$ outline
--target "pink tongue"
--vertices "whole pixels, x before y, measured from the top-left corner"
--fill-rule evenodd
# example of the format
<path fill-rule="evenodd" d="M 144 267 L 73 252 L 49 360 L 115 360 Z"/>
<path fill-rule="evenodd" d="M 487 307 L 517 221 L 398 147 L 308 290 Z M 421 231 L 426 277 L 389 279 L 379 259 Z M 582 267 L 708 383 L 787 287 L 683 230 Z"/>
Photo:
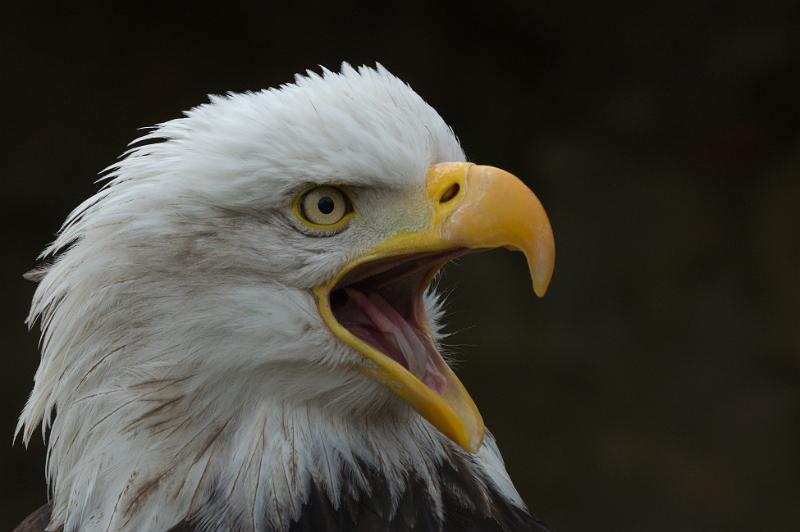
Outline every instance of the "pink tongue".
<path fill-rule="evenodd" d="M 384 342 L 393 347 L 401 353 L 407 363 L 409 371 L 429 387 L 441 395 L 444 391 L 446 383 L 444 378 L 435 366 L 432 357 L 433 353 L 429 353 L 429 343 L 422 333 L 414 329 L 380 294 L 373 292 L 367 296 L 355 289 L 349 288 L 345 290 L 348 296 L 363 312 L 375 328 L 382 334 Z"/>

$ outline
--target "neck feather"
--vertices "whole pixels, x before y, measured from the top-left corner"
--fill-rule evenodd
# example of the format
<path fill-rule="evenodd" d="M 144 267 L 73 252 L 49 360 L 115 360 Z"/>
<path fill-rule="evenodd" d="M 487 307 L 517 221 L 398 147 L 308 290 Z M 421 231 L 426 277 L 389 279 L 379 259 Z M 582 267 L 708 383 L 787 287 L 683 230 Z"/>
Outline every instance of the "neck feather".
<path fill-rule="evenodd" d="M 292 522 L 300 521 L 311 505 L 325 504 L 332 511 L 380 492 L 381 511 L 387 519 L 395 517 L 413 488 L 426 495 L 433 517 L 442 520 L 454 473 L 468 483 L 463 504 L 476 507 L 497 495 L 519 509 L 524 507 L 510 481 L 492 439 L 474 457 L 457 449 L 415 413 L 401 405 L 362 418 L 334 416 L 330 408 L 318 404 L 294 405 L 265 400 L 237 410 L 217 404 L 218 410 L 237 412 L 233 417 L 206 416 L 192 422 L 173 417 L 171 423 L 160 423 L 157 413 L 178 410 L 187 397 L 154 401 L 151 415 L 137 422 L 126 415 L 127 427 L 114 426 L 104 430 L 101 423 L 71 431 L 66 428 L 81 415 L 69 409 L 58 416 L 52 428 L 50 461 L 54 496 L 51 526 L 64 525 L 64 530 L 159 530 L 187 519 L 201 529 L 288 530 Z"/>

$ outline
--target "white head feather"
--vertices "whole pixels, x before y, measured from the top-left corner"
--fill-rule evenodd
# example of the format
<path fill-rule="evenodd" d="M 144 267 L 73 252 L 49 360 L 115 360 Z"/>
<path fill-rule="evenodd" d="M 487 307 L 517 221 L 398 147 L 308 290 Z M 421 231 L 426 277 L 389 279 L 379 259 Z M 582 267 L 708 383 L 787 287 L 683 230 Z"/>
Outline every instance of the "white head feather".
<path fill-rule="evenodd" d="M 410 470 L 429 482 L 435 500 L 438 479 L 433 468 L 455 447 L 389 391 L 352 369 L 352 361 L 362 356 L 335 338 L 322 321 L 309 289 L 328 279 L 349 260 L 397 231 L 414 229 L 414 199 L 424 192 L 424 174 L 432 163 L 465 159 L 457 140 L 440 116 L 405 84 L 381 67 L 353 69 L 345 63 L 340 73 L 307 74 L 275 90 L 219 96 L 146 134 L 107 174 L 108 185 L 73 211 L 43 258 L 54 257 L 36 291 L 28 323 L 42 323 L 42 356 L 33 391 L 17 427 L 27 444 L 37 425 L 49 431 L 47 472 L 53 499 L 52 525 L 72 531 L 165 529 L 189 515 L 212 528 L 222 522 L 244 530 L 281 528 L 296 516 L 314 478 L 337 503 L 339 471 L 358 460 L 384 472 L 395 497 Z M 288 208 L 297 190 L 314 182 L 352 185 L 363 203 L 382 213 L 332 238 L 311 238 L 299 229 Z M 490 436 L 474 460 L 507 498 L 522 506 Z M 425 300 L 435 331 L 440 310 L 432 293 Z"/>

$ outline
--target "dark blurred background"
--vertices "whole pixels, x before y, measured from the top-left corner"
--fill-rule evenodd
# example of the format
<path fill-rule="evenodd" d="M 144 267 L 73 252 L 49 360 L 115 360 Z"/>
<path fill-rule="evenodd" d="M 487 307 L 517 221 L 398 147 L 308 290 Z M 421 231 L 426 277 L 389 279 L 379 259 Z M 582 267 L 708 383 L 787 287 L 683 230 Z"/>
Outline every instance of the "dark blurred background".
<path fill-rule="evenodd" d="M 27 451 L 10 440 L 38 363 L 37 340 L 22 324 L 35 286 L 21 278 L 72 208 L 98 189 L 93 180 L 145 126 L 174 118 L 212 93 L 261 89 L 292 80 L 292 74 L 320 64 L 336 69 L 343 59 L 355 64 L 380 62 L 411 85 L 452 124 L 472 160 L 501 166 L 527 180 L 551 214 L 558 250 L 556 274 L 546 299 L 533 300 L 523 259 L 505 252 L 467 258 L 449 270 L 444 285 L 451 289 L 452 328 L 463 360 L 459 371 L 500 443 L 512 476 L 527 503 L 557 531 L 800 530 L 800 241 L 800 8 L 797 2 L 719 2 L 675 0 L 656 3 L 485 2 L 477 5 L 400 2 L 371 7 L 341 1 L 324 4 L 193 7 L 100 4 L 94 9 L 5 7 L 0 23 L 2 227 L 2 377 L 0 403 L 0 529 L 8 529 L 45 500 L 43 446 L 38 438 Z"/>

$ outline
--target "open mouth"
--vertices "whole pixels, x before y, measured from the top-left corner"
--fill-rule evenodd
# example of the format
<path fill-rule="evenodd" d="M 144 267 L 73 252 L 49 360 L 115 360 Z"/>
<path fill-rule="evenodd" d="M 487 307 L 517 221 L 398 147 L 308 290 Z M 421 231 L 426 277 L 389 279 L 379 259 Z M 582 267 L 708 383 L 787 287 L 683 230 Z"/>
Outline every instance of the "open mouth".
<path fill-rule="evenodd" d="M 448 261 L 465 253 L 501 248 L 522 251 L 526 257 L 535 294 L 542 296 L 547 289 L 554 265 L 555 249 L 551 227 L 540 201 L 522 181 L 501 169 L 461 162 L 444 162 L 430 166 L 425 178 L 425 196 L 413 196 L 418 202 L 418 207 L 397 212 L 398 221 L 408 219 L 417 230 L 398 230 L 381 240 L 345 262 L 337 273 L 312 289 L 321 319 L 336 339 L 364 357 L 353 359 L 348 368 L 381 385 L 465 451 L 474 454 L 482 447 L 485 425 L 477 407 L 462 383 L 439 354 L 425 309 L 425 292 L 437 271 Z"/>
<path fill-rule="evenodd" d="M 428 328 L 423 301 L 424 293 L 433 278 L 443 265 L 467 250 L 448 250 L 390 257 L 360 264 L 343 276 L 330 292 L 330 304 L 333 315 L 339 324 L 360 340 L 402 366 L 423 383 L 441 396 L 446 391 L 447 381 L 444 375 L 446 365 L 437 350 Z"/>

